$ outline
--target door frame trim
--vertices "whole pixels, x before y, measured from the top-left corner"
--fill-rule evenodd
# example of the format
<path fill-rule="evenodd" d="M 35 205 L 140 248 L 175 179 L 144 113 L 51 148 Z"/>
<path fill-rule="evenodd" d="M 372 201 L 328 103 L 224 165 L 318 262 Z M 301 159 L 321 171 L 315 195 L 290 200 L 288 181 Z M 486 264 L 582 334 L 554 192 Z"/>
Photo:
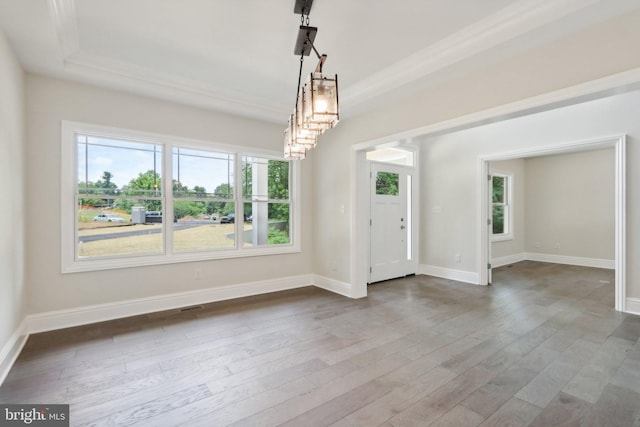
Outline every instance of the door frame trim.
<path fill-rule="evenodd" d="M 489 194 L 485 179 L 489 173 L 489 162 L 494 161 L 508 160 L 540 156 L 572 153 L 613 147 L 615 151 L 615 281 L 615 309 L 622 312 L 626 311 L 626 135 L 616 135 L 602 138 L 562 143 L 553 145 L 528 148 L 520 150 L 483 155 L 478 158 L 478 177 L 480 198 L 479 203 L 480 213 L 477 227 L 480 249 L 478 253 L 479 279 L 479 284 L 486 285 L 488 280 L 488 268 L 482 268 L 490 262 L 488 245 L 490 240 L 487 224 L 489 208 Z"/>
<path fill-rule="evenodd" d="M 366 152 L 381 148 L 397 147 L 414 152 L 413 181 L 412 191 L 413 203 L 413 245 L 414 251 L 413 256 L 416 263 L 416 274 L 418 273 L 420 254 L 419 238 L 420 234 L 420 203 L 418 199 L 420 183 L 420 169 L 419 148 L 409 141 L 397 140 L 391 142 L 367 144 L 351 150 L 351 162 L 354 166 L 351 170 L 351 227 L 350 244 L 351 262 L 350 281 L 352 298 L 362 298 L 367 296 L 367 286 L 369 278 L 370 252 L 370 229 L 368 222 L 370 215 L 370 186 L 369 175 L 370 169 L 369 165 L 370 161 L 366 159 Z"/>

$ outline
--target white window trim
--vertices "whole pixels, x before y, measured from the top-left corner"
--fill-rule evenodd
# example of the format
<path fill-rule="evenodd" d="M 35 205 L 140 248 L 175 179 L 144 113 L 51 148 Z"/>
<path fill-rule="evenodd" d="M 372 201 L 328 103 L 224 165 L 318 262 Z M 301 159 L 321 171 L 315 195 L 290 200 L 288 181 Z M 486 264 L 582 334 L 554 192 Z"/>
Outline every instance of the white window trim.
<path fill-rule="evenodd" d="M 171 189 L 171 179 L 167 178 L 173 176 L 171 166 L 171 147 L 175 145 L 186 148 L 223 151 L 235 154 L 234 182 L 240 182 L 242 155 L 261 156 L 277 160 L 284 160 L 282 153 L 269 150 L 210 142 L 179 137 L 71 121 L 62 121 L 61 126 L 61 273 L 72 273 L 209 260 L 296 253 L 301 252 L 300 195 L 300 170 L 298 161 L 290 161 L 290 194 L 291 214 L 290 219 L 291 243 L 287 245 L 279 245 L 255 247 L 245 247 L 239 239 L 241 235 L 236 226 L 236 243 L 233 249 L 214 249 L 207 251 L 172 253 L 173 233 L 168 229 L 163 233 L 165 253 L 150 255 L 137 255 L 97 258 L 78 259 L 76 255 L 77 230 L 76 223 L 77 219 L 75 193 L 77 162 L 75 133 L 93 134 L 162 145 L 164 151 L 163 186 L 164 212 L 172 212 L 172 198 L 166 196 Z M 235 185 L 236 215 L 239 209 L 238 202 L 242 196 L 240 186 Z"/>
<path fill-rule="evenodd" d="M 514 208 L 513 201 L 514 175 L 509 172 L 493 171 L 490 173 L 491 177 L 495 176 L 504 177 L 507 183 L 507 190 L 505 195 L 506 199 L 505 208 L 507 219 L 507 233 L 495 234 L 491 233 L 491 242 L 509 241 L 514 239 L 513 226 L 513 217 L 514 219 L 513 210 Z M 493 204 L 491 201 L 490 205 L 492 208 Z"/>

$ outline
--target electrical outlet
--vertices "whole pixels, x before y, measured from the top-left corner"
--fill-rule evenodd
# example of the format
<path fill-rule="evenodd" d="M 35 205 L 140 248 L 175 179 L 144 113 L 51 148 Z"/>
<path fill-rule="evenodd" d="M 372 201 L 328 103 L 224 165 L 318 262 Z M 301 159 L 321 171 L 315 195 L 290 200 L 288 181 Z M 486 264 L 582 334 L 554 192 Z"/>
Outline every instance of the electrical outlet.
<path fill-rule="evenodd" d="M 456 263 L 460 263 L 461 261 L 461 256 L 460 254 L 456 254 L 455 257 L 455 261 Z"/>
<path fill-rule="evenodd" d="M 540 248 L 541 247 L 541 243 L 539 242 L 535 242 L 535 246 L 536 248 Z"/>
<path fill-rule="evenodd" d="M 554 246 L 555 249 L 560 249 L 561 247 L 560 243 L 555 243 Z"/>
<path fill-rule="evenodd" d="M 196 280 L 200 279 L 201 277 L 201 271 L 200 269 L 196 269 L 195 272 L 194 276 Z"/>

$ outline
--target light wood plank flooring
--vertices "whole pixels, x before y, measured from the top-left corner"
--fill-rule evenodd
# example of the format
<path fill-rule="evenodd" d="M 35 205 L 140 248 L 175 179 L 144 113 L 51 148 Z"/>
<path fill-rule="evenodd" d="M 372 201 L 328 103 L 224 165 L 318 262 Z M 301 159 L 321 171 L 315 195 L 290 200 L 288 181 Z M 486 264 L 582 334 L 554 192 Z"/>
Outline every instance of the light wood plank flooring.
<path fill-rule="evenodd" d="M 46 333 L 32 335 L 0 391 L 0 403 L 70 403 L 72 425 L 185 426 L 450 426 L 531 425 L 640 426 L 640 317 L 614 312 L 613 271 L 531 262 L 524 262 L 495 270 L 493 286 L 481 287 L 425 276 L 410 277 L 372 285 L 367 299 L 352 300 L 313 287 L 211 304 L 184 311 L 170 311 Z"/>

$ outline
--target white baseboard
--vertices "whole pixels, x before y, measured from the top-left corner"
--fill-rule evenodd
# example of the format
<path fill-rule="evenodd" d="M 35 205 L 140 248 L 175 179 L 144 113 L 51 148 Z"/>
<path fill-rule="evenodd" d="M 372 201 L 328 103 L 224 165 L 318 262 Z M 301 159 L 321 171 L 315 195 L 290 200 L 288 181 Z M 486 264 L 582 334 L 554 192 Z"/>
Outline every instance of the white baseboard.
<path fill-rule="evenodd" d="M 42 313 L 26 316 L 26 329 L 28 333 L 35 333 L 77 326 L 143 314 L 200 304 L 280 291 L 313 285 L 313 275 L 296 276 L 206 289 L 117 302 Z"/>
<path fill-rule="evenodd" d="M 639 315 L 640 317 L 640 298 L 626 298 L 625 311 L 625 312 L 630 314 Z"/>
<path fill-rule="evenodd" d="M 504 256 L 499 258 L 493 258 L 491 261 L 491 267 L 496 268 L 511 264 L 515 264 L 516 262 L 525 261 L 527 260 L 527 254 L 521 253 L 522 254 L 517 254 Z"/>
<path fill-rule="evenodd" d="M 313 284 L 317 287 L 339 294 L 348 297 L 354 298 L 358 298 L 358 296 L 352 296 L 352 287 L 350 283 L 343 282 L 322 276 L 318 275 L 313 275 Z"/>
<path fill-rule="evenodd" d="M 475 284 L 479 284 L 479 277 L 478 273 L 452 269 L 440 267 L 429 265 L 420 265 L 420 274 L 428 275 L 436 277 L 448 279 L 468 283 Z"/>
<path fill-rule="evenodd" d="M 580 266 L 609 269 L 615 269 L 615 260 L 599 259 L 578 257 L 536 253 L 526 253 L 526 260 L 542 262 Z"/>
<path fill-rule="evenodd" d="M 515 263 L 523 261 L 527 259 L 525 253 L 518 253 L 520 254 L 515 254 L 507 256 L 497 258 L 493 258 L 491 261 L 492 268 L 496 268 Z"/>
<path fill-rule="evenodd" d="M 588 258 L 535 253 L 519 253 L 503 257 L 492 259 L 491 263 L 493 268 L 501 267 L 507 265 L 527 260 L 532 261 L 600 268 L 611 269 L 615 269 L 615 261 L 611 260 Z M 422 274 L 474 284 L 479 284 L 479 273 L 457 270 L 448 268 L 429 265 L 420 265 L 420 274 Z"/>
<path fill-rule="evenodd" d="M 24 319 L 6 343 L 0 350 L 0 386 L 2 385 L 15 361 L 19 355 L 26 342 L 28 335 L 25 329 L 25 322 Z"/>

